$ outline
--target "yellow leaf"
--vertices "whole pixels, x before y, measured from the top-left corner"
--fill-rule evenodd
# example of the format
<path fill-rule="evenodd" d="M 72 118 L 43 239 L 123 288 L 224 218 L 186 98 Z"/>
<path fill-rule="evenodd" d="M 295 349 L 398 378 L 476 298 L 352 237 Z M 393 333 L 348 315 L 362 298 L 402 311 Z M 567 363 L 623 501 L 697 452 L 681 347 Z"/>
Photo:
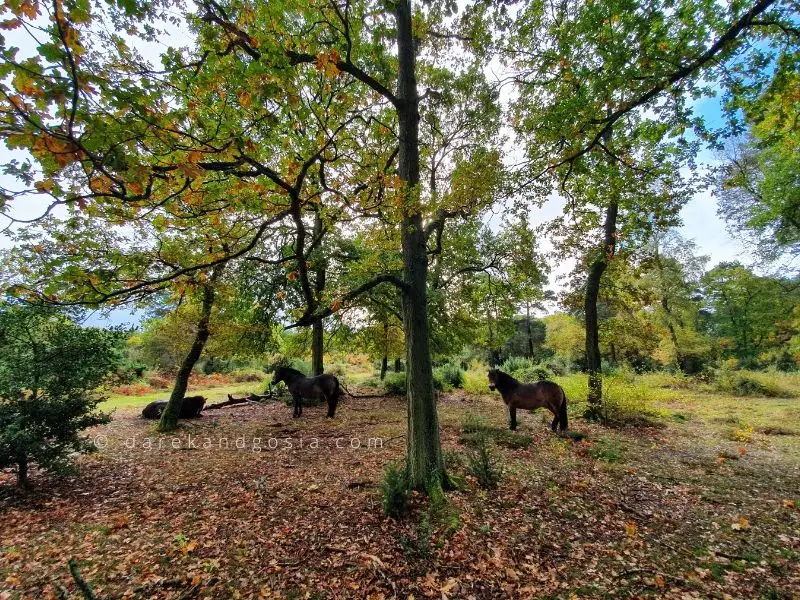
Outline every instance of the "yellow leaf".
<path fill-rule="evenodd" d="M 628 537 L 633 537 L 637 534 L 638 530 L 637 524 L 633 521 L 628 521 L 625 526 L 625 532 Z"/>
<path fill-rule="evenodd" d="M 736 531 L 749 529 L 750 525 L 749 521 L 745 516 L 740 516 L 738 520 L 731 525 L 731 528 Z"/>
<path fill-rule="evenodd" d="M 181 546 L 181 550 L 184 555 L 185 555 L 192 552 L 196 549 L 197 545 L 197 541 L 191 541 Z"/>

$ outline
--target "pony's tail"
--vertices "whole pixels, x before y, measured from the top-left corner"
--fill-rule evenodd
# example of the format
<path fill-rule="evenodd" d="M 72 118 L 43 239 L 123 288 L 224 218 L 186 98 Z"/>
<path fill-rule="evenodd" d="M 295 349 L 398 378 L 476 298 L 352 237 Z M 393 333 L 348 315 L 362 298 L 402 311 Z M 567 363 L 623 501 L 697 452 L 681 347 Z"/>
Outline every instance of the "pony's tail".
<path fill-rule="evenodd" d="M 568 429 L 567 403 L 566 394 L 562 391 L 563 398 L 559 410 L 558 416 L 559 424 L 559 428 L 562 432 Z"/>

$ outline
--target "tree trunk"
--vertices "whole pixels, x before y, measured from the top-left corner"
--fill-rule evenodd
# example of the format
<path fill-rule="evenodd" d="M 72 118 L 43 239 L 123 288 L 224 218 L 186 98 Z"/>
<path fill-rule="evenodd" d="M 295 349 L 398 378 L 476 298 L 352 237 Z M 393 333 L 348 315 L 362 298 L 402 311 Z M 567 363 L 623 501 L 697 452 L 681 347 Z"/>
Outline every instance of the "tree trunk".
<path fill-rule="evenodd" d="M 400 359 L 399 357 L 395 359 L 394 366 L 394 373 L 398 373 L 402 372 L 402 364 L 401 357 Z"/>
<path fill-rule="evenodd" d="M 530 304 L 526 302 L 526 320 L 527 334 L 528 348 L 529 358 L 533 359 L 534 355 L 534 346 L 533 341 L 531 321 L 530 312 Z"/>
<path fill-rule="evenodd" d="M 198 322 L 195 338 L 190 349 L 179 368 L 170 398 L 161 416 L 157 429 L 162 432 L 171 431 L 177 428 L 181 405 L 188 386 L 188 381 L 193 368 L 199 359 L 201 355 L 209 336 L 209 327 L 211 314 L 215 298 L 215 284 L 225 267 L 225 263 L 218 263 L 213 269 L 211 277 L 203 286 L 203 296 L 201 316 Z"/>
<path fill-rule="evenodd" d="M 18 449 L 16 460 L 17 464 L 17 487 L 24 489 L 29 489 L 28 470 L 28 457 L 26 451 L 23 449 Z"/>
<path fill-rule="evenodd" d="M 323 319 L 317 319 L 312 322 L 312 376 L 322 375 L 324 371 L 324 324 Z M 326 284 L 326 268 L 320 259 L 317 267 L 314 272 L 315 276 L 314 283 L 314 292 L 311 310 L 316 310 L 317 304 L 320 300 L 324 291 Z M 314 240 L 318 239 L 323 233 L 322 221 L 318 210 L 315 215 L 313 235 Z"/>
<path fill-rule="evenodd" d="M 427 300 L 427 242 L 419 206 L 419 121 L 417 84 L 415 73 L 415 48 L 412 30 L 411 0 L 398 0 L 395 6 L 398 51 L 399 143 L 398 165 L 399 176 L 404 183 L 406 196 L 401 231 L 403 259 L 403 316 L 406 344 L 406 376 L 408 411 L 407 453 L 406 460 L 409 483 L 412 488 L 428 491 L 442 484 L 444 473 L 430 351 L 430 337 Z"/>
<path fill-rule="evenodd" d="M 384 322 L 383 326 L 384 340 L 384 348 L 383 355 L 381 363 L 380 375 L 380 379 L 382 382 L 385 378 L 386 373 L 388 369 L 388 331 L 389 327 L 388 322 Z"/>
<path fill-rule="evenodd" d="M 586 346 L 586 355 L 589 384 L 588 405 L 586 412 L 586 418 L 599 420 L 603 418 L 602 394 L 601 356 L 599 346 L 599 334 L 597 304 L 601 278 L 615 252 L 616 230 L 616 222 L 618 210 L 617 198 L 612 198 L 607 209 L 604 227 L 604 243 L 599 255 L 591 264 L 587 281 L 585 304 Z"/>
<path fill-rule="evenodd" d="M 312 323 L 312 375 L 315 376 L 323 374 L 324 370 L 323 356 L 324 350 L 324 334 L 323 319 L 315 319 Z"/>

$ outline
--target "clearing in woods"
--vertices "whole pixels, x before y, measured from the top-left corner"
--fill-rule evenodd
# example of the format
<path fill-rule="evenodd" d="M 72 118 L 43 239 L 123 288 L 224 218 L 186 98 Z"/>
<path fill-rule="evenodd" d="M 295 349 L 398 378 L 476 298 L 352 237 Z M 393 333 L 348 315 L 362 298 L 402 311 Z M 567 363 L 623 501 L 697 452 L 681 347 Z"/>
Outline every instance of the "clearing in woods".
<path fill-rule="evenodd" d="M 73 557 L 97 598 L 455 598 L 684 597 L 788 598 L 800 596 L 800 426 L 798 400 L 735 398 L 704 394 L 670 400 L 662 426 L 611 429 L 582 422 L 580 404 L 571 407 L 571 428 L 587 435 L 582 441 L 554 436 L 538 414 L 522 413 L 517 435 L 505 434 L 505 418 L 499 398 L 458 393 L 442 395 L 439 412 L 449 468 L 461 485 L 443 503 L 412 496 L 410 514 L 398 521 L 383 516 L 379 488 L 386 463 L 404 457 L 405 403 L 401 398 L 348 399 L 333 421 L 325 419 L 325 407 L 308 408 L 301 419 L 292 421 L 290 407 L 277 403 L 214 411 L 184 425 L 176 435 L 158 435 L 132 405 L 120 407 L 112 423 L 93 432 L 104 450 L 81 459 L 79 474 L 62 480 L 37 473 L 33 480 L 39 491 L 23 500 L 8 481 L 0 489 L 0 598 L 57 597 L 57 585 L 78 594 L 66 564 Z M 496 490 L 483 490 L 466 473 L 469 436 L 463 432 L 465 421 L 486 428 L 505 474 Z"/>

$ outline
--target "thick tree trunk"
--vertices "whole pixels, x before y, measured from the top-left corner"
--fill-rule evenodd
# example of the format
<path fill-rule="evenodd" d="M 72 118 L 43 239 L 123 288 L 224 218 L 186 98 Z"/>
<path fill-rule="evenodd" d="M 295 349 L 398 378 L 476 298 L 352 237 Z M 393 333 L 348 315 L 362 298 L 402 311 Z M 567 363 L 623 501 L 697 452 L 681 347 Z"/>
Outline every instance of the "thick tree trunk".
<path fill-rule="evenodd" d="M 430 350 L 430 337 L 427 300 L 427 242 L 419 206 L 419 121 L 417 84 L 415 73 L 415 49 L 412 31 L 411 0 L 397 0 L 396 13 L 399 73 L 398 83 L 399 151 L 398 157 L 399 175 L 405 185 L 406 200 L 401 232 L 404 269 L 403 316 L 406 344 L 406 372 L 408 412 L 407 453 L 406 459 L 410 487 L 427 491 L 433 487 L 441 486 L 444 474 Z"/>
<path fill-rule="evenodd" d="M 610 202 L 606 212 L 606 217 L 604 227 L 604 241 L 603 246 L 597 258 L 591 264 L 587 281 L 585 304 L 586 346 L 586 355 L 589 383 L 588 406 L 586 412 L 587 418 L 602 419 L 603 415 L 602 404 L 602 389 L 601 358 L 599 344 L 599 334 L 597 305 L 601 278 L 614 254 L 616 237 L 616 225 L 618 206 L 616 197 Z"/>
<path fill-rule="evenodd" d="M 203 296 L 201 312 L 201 316 L 198 322 L 195 338 L 190 349 L 179 368 L 170 398 L 160 418 L 158 430 L 163 432 L 176 430 L 182 402 L 188 387 L 188 382 L 191 372 L 201 355 L 209 336 L 209 327 L 211 314 L 215 299 L 215 285 L 224 270 L 225 263 L 219 263 L 213 269 L 211 277 L 203 286 Z"/>
<path fill-rule="evenodd" d="M 324 370 L 323 354 L 324 352 L 324 334 L 323 319 L 315 319 L 312 323 L 312 375 L 314 376 L 323 374 Z"/>

